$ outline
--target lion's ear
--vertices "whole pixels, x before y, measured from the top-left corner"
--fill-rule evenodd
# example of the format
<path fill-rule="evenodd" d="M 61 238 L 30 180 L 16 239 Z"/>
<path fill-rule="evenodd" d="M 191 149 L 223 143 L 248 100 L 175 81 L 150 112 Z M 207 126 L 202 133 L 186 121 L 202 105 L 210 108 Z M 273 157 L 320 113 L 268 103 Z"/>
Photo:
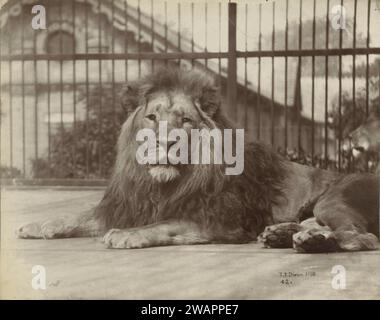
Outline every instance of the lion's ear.
<path fill-rule="evenodd" d="M 221 99 L 219 91 L 219 88 L 216 86 L 211 86 L 203 88 L 201 98 L 200 96 L 199 102 L 202 110 L 208 114 L 212 119 L 219 109 L 221 104 Z"/>
<path fill-rule="evenodd" d="M 121 106 L 126 113 L 127 117 L 138 107 L 139 103 L 139 90 L 137 85 L 133 84 L 127 84 L 123 89 L 121 95 Z"/>

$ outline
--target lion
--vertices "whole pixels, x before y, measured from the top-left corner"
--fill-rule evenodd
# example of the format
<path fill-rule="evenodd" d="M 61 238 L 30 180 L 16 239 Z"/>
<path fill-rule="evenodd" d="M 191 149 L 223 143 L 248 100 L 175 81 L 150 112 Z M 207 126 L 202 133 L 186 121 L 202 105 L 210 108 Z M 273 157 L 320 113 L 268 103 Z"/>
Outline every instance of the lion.
<path fill-rule="evenodd" d="M 348 138 L 344 140 L 343 147 L 346 150 L 350 150 L 355 159 L 365 158 L 368 153 L 371 153 L 380 155 L 380 107 L 376 105 L 372 107 L 366 120 L 362 124 L 349 134 Z M 380 165 L 379 163 L 375 171 L 376 174 L 380 175 Z"/>
<path fill-rule="evenodd" d="M 260 241 L 264 247 L 279 248 L 293 248 L 298 252 L 325 252 L 371 250 L 377 249 L 379 244 L 379 180 L 372 174 L 354 174 L 346 175 L 306 166 L 288 161 L 267 146 L 257 142 L 244 142 L 244 171 L 238 175 L 225 175 L 225 163 L 195 164 L 139 164 L 136 160 L 136 152 L 141 142 L 136 141 L 136 135 L 139 130 L 148 128 L 154 131 L 158 129 L 158 121 L 167 121 L 169 128 L 180 128 L 188 132 L 194 129 L 235 129 L 222 112 L 220 91 L 213 76 L 200 70 L 185 71 L 179 68 L 162 69 L 127 86 L 123 102 L 127 115 L 117 142 L 117 157 L 112 176 L 102 199 L 95 209 L 76 218 L 61 218 L 24 225 L 17 230 L 18 238 L 37 238 L 102 237 L 105 247 L 119 249 L 174 245 L 188 245 L 217 243 L 236 244 Z M 176 142 L 170 142 L 169 149 L 175 147 Z"/>

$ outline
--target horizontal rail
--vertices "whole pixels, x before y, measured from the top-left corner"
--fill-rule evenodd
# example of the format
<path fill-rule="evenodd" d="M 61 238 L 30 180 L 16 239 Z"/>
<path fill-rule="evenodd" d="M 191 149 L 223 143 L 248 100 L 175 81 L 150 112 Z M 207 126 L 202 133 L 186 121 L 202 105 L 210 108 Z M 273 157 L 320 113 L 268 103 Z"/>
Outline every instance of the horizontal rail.
<path fill-rule="evenodd" d="M 89 53 L 67 54 L 22 54 L 2 55 L 0 60 L 4 61 L 53 60 L 61 61 L 62 60 L 119 60 L 123 59 L 134 60 L 153 60 L 198 59 L 215 59 L 228 58 L 228 52 L 170 52 L 166 53 L 144 52 L 138 53 Z M 326 56 L 349 55 L 357 55 L 380 54 L 380 47 L 374 47 L 372 48 L 364 48 L 320 49 L 286 50 L 275 50 L 249 51 L 245 52 L 241 51 L 237 51 L 236 54 L 238 58 L 258 57 L 288 57 L 311 56 Z"/>
<path fill-rule="evenodd" d="M 356 55 L 380 54 L 380 47 L 373 47 L 371 48 L 356 48 L 318 49 L 289 50 L 280 50 L 256 51 L 250 51 L 244 52 L 238 51 L 236 56 L 240 58 L 257 57 L 291 57 L 314 56 L 333 56 Z"/>
<path fill-rule="evenodd" d="M 195 53 L 181 52 L 160 53 L 150 52 L 141 52 L 139 53 L 94 53 L 72 54 L 25 54 L 5 55 L 1 56 L 1 60 L 7 61 L 24 60 L 58 60 L 56 61 L 65 60 L 120 60 L 124 59 L 129 60 L 154 60 L 199 59 L 228 58 L 228 52 L 199 52 Z"/>

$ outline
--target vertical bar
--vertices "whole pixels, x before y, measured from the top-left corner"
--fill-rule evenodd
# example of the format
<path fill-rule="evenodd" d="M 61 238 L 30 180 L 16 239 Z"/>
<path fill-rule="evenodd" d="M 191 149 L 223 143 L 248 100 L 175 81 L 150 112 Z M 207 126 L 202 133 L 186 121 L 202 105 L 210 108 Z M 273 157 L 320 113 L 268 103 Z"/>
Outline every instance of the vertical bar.
<path fill-rule="evenodd" d="M 102 60 L 98 60 L 98 64 L 99 84 L 99 127 L 98 133 L 99 131 L 98 140 L 97 138 L 98 142 L 99 150 L 98 148 L 99 153 L 98 162 L 98 170 L 99 178 L 103 177 L 102 176 L 102 147 L 101 143 L 102 139 L 102 107 L 103 109 L 102 102 L 102 93 L 103 89 L 102 84 Z M 101 53 L 103 52 L 102 47 L 102 23 L 101 4 L 101 0 L 98 0 L 98 52 Z"/>
<path fill-rule="evenodd" d="M 237 80 L 236 43 L 236 3 L 231 3 L 231 1 L 228 5 L 228 68 L 227 91 L 227 98 L 229 111 L 233 114 L 234 119 L 236 122 L 237 118 L 236 109 L 232 111 L 231 108 L 235 108 L 233 107 L 236 106 L 237 88 Z"/>
<path fill-rule="evenodd" d="M 75 178 L 76 176 L 76 151 L 77 133 L 76 112 L 76 92 L 77 88 L 76 79 L 76 61 L 73 56 L 72 66 L 73 76 L 73 134 L 74 138 L 73 147 L 73 174 Z M 72 0 L 73 30 L 73 52 L 75 55 L 76 51 L 76 43 L 75 39 L 76 27 L 76 0 Z"/>
<path fill-rule="evenodd" d="M 301 105 L 302 101 L 301 97 L 302 93 L 301 87 L 302 67 L 302 58 L 300 55 L 298 58 L 298 68 L 299 72 L 297 76 L 297 80 L 299 88 L 298 92 L 297 101 L 297 125 L 298 137 L 297 150 L 298 158 L 300 157 L 300 153 L 302 148 L 301 142 L 302 136 L 301 138 L 302 133 L 301 128 Z M 302 50 L 302 1 L 300 0 L 299 3 L 300 3 L 299 16 L 299 28 L 298 33 L 299 39 L 299 45 L 298 43 L 299 50 Z"/>
<path fill-rule="evenodd" d="M 324 139 L 325 165 L 325 169 L 327 169 L 329 160 L 328 157 L 328 87 L 329 65 L 329 59 L 327 54 L 325 57 L 325 109 L 324 130 Z M 330 0 L 327 0 L 326 25 L 325 23 L 325 48 L 328 49 L 329 47 L 329 18 Z"/>
<path fill-rule="evenodd" d="M 272 57 L 271 83 L 272 90 L 271 95 L 271 141 L 272 147 L 274 144 L 274 115 L 275 117 L 274 110 L 274 70 L 274 57 Z M 275 2 L 273 2 L 272 5 L 272 51 L 274 51 L 275 47 Z"/>
<path fill-rule="evenodd" d="M 313 54 L 312 59 L 312 111 L 312 135 L 311 152 L 311 156 L 312 166 L 314 166 L 315 146 L 315 93 L 315 57 Z M 316 32 L 316 0 L 313 0 L 313 17 L 312 38 L 312 49 L 315 50 Z"/>
<path fill-rule="evenodd" d="M 257 139 L 260 140 L 261 138 L 261 56 L 259 56 L 258 59 L 258 82 L 257 103 Z M 262 33 L 262 5 L 260 2 L 259 7 L 259 52 L 261 51 Z"/>
<path fill-rule="evenodd" d="M 193 54 L 194 50 L 194 4 L 192 1 L 191 6 L 191 51 Z M 194 66 L 194 59 L 191 59 L 191 64 L 193 68 Z"/>
<path fill-rule="evenodd" d="M 128 51 L 128 14 L 127 1 L 125 0 L 124 3 L 124 12 L 125 22 L 125 26 L 124 47 L 124 53 L 126 54 Z M 125 59 L 125 82 L 128 82 L 128 59 Z M 152 33 L 153 35 L 153 30 Z M 153 44 L 153 39 L 152 42 Z"/>
<path fill-rule="evenodd" d="M 357 123 L 356 114 L 356 62 L 356 57 L 355 52 L 352 56 L 353 61 L 352 62 L 353 67 L 352 76 L 352 85 L 353 89 L 352 93 L 353 111 L 353 123 L 354 129 L 356 126 L 356 121 Z M 354 0 L 354 11 L 353 32 L 353 47 L 355 50 L 356 46 L 356 39 L 357 17 L 357 0 Z M 349 152 L 349 169 L 355 168 L 355 159 L 352 154 L 352 152 Z"/>
<path fill-rule="evenodd" d="M 369 110 L 369 55 L 367 52 L 366 57 L 366 116 L 368 116 Z M 368 0 L 367 20 L 367 32 L 366 47 L 369 48 L 370 46 L 370 16 L 371 4 L 371 0 Z"/>
<path fill-rule="evenodd" d="M 47 96 L 48 94 L 47 101 L 48 123 L 48 155 L 49 169 L 49 173 L 50 175 L 51 165 L 51 88 L 50 69 L 50 60 L 47 60 L 47 83 L 48 89 Z"/>
<path fill-rule="evenodd" d="M 155 38 L 154 21 L 154 11 L 153 0 L 151 0 L 151 18 L 151 31 L 152 29 L 151 35 L 152 33 L 151 41 L 152 51 L 154 51 L 154 42 Z M 155 61 L 153 58 L 151 61 L 151 65 L 152 71 L 154 71 Z"/>
<path fill-rule="evenodd" d="M 207 2 L 205 2 L 204 13 L 205 11 L 205 41 L 205 45 L 204 52 L 207 52 L 208 38 L 208 33 L 207 29 L 208 25 L 207 21 L 208 9 Z M 206 57 L 205 59 L 205 66 L 207 69 L 208 65 L 208 61 Z"/>
<path fill-rule="evenodd" d="M 21 89 L 22 99 L 22 156 L 23 176 L 25 179 L 26 167 L 26 141 L 25 120 L 25 63 L 23 59 L 22 61 L 22 85 Z M 21 16 L 22 24 L 21 45 L 21 53 L 24 54 L 25 31 L 24 22 L 25 22 L 24 11 L 24 7 L 22 7 L 22 11 Z"/>
<path fill-rule="evenodd" d="M 219 1 L 218 6 L 218 17 L 219 15 L 218 24 L 219 29 L 218 38 L 218 46 L 219 54 L 221 51 L 221 4 Z M 221 76 L 221 59 L 219 56 L 218 63 L 218 67 L 219 79 Z M 247 9 L 247 6 L 246 7 Z"/>
<path fill-rule="evenodd" d="M 89 96 L 89 63 L 88 59 L 85 60 L 86 70 L 86 83 L 85 87 L 86 95 L 86 161 L 85 159 L 86 165 L 86 177 L 88 180 L 90 174 L 89 169 L 89 158 L 90 154 L 89 143 L 89 103 L 90 105 Z M 89 7 L 88 0 L 85 0 L 85 52 L 87 55 L 89 51 L 88 42 L 88 15 Z"/>
<path fill-rule="evenodd" d="M 9 67 L 9 111 L 10 119 L 9 117 L 10 135 L 10 166 L 12 169 L 13 165 L 13 89 L 12 64 L 12 60 L 10 60 L 8 65 Z M 10 36 L 10 32 L 9 31 L 7 35 L 8 39 L 8 46 L 9 54 L 12 54 L 12 39 L 14 39 Z"/>
<path fill-rule="evenodd" d="M 285 136 L 284 134 L 285 141 L 284 145 L 285 151 L 287 154 L 288 144 L 288 80 L 288 56 L 285 56 L 285 85 Z M 286 16 L 285 37 L 285 49 L 287 52 L 288 48 L 288 27 L 289 23 L 288 22 L 289 0 L 286 0 Z"/>
<path fill-rule="evenodd" d="M 342 161 L 341 149 L 342 139 L 342 87 L 342 56 L 340 53 L 339 58 L 339 90 L 338 117 L 338 125 L 339 129 L 338 142 L 338 171 L 341 171 Z M 342 29 L 340 29 L 339 32 L 339 49 L 342 49 L 342 43 L 343 39 L 342 34 Z M 343 8 L 343 0 L 341 0 L 341 5 Z"/>
<path fill-rule="evenodd" d="M 115 92 L 115 60 L 113 57 L 111 60 L 112 80 L 112 107 L 113 119 L 112 121 L 114 129 L 112 133 L 113 140 L 116 140 L 116 114 L 115 97 L 116 93 Z M 114 55 L 115 51 L 115 29 L 112 24 L 111 26 L 112 30 L 111 37 L 111 47 L 112 55 Z M 112 4 L 111 16 L 113 22 L 115 19 L 115 5 L 114 0 L 112 0 L 111 4 Z"/>
<path fill-rule="evenodd" d="M 63 64 L 62 60 L 59 61 L 60 71 L 59 89 L 60 93 L 60 121 L 61 131 L 60 133 L 61 137 L 61 141 L 64 141 L 64 133 L 63 112 Z M 63 3 L 64 2 L 60 1 L 59 6 L 59 18 L 60 30 L 62 30 L 63 21 L 62 16 L 62 7 Z M 62 31 L 59 31 L 59 51 L 61 55 L 63 51 L 63 46 Z M 63 144 L 62 144 L 59 149 L 59 154 L 60 158 L 63 158 L 64 153 L 67 151 L 63 149 Z M 61 160 L 60 165 L 60 167 L 64 164 Z"/>
<path fill-rule="evenodd" d="M 141 15 L 140 0 L 138 0 L 138 5 L 137 9 L 138 13 L 138 39 L 137 44 L 138 48 L 137 49 L 139 54 L 141 51 L 141 46 L 140 42 L 141 36 Z M 138 59 L 138 73 L 139 79 L 141 76 L 141 59 Z"/>
<path fill-rule="evenodd" d="M 178 23 L 178 28 L 177 32 L 178 42 L 178 51 L 181 51 L 181 4 L 179 1 L 177 5 Z M 180 67 L 181 63 L 181 59 L 178 60 L 178 64 Z"/>
<path fill-rule="evenodd" d="M 34 134 L 34 143 L 35 141 L 34 150 L 34 157 L 36 161 L 38 158 L 38 89 L 37 68 L 37 60 L 34 58 L 33 63 L 33 69 L 34 73 L 33 77 L 34 97 L 34 123 L 35 127 Z M 36 30 L 33 30 L 33 50 L 34 56 L 37 54 L 36 49 L 37 45 L 36 44 Z"/>
<path fill-rule="evenodd" d="M 352 82 L 353 88 L 353 112 L 354 126 L 356 126 L 356 57 L 355 52 L 352 57 L 353 57 L 353 84 Z M 354 12 L 353 31 L 353 47 L 355 50 L 356 46 L 356 37 L 357 17 L 357 0 L 354 0 Z"/>
<path fill-rule="evenodd" d="M 60 80 L 59 84 L 60 92 L 60 116 L 61 132 L 61 136 L 62 142 L 64 138 L 64 134 L 63 113 L 63 64 L 62 60 L 59 61 L 60 69 Z M 62 7 L 63 3 L 64 2 L 60 1 L 59 8 L 59 19 L 60 29 L 62 30 L 62 24 L 63 26 L 62 11 Z M 62 31 L 61 31 L 59 33 L 59 48 L 60 54 L 62 54 L 63 48 L 63 46 Z M 61 156 L 63 151 L 61 146 L 60 152 L 59 150 Z"/>
<path fill-rule="evenodd" d="M 47 79 L 47 114 L 48 120 L 47 118 L 48 142 L 48 175 L 51 176 L 51 168 L 52 170 L 51 161 L 51 89 L 50 68 L 50 60 L 46 60 L 47 66 L 47 75 L 46 73 Z M 47 16 L 47 25 L 49 26 L 50 22 L 49 20 L 49 16 Z"/>
<path fill-rule="evenodd" d="M 167 8 L 167 2 L 165 1 L 164 3 L 165 19 L 164 40 L 164 50 L 166 54 L 168 50 L 168 37 L 167 39 L 168 31 L 168 25 Z M 169 64 L 168 63 L 168 61 L 166 58 L 165 60 L 165 65 Z"/>
<path fill-rule="evenodd" d="M 369 113 L 369 63 L 369 55 L 367 52 L 366 57 L 366 117 L 368 117 Z M 371 4 L 371 0 L 368 0 L 367 17 L 367 36 L 366 47 L 369 48 L 370 46 L 370 16 Z M 368 173 L 369 170 L 368 157 L 368 153 L 365 153 L 365 157 L 366 163 L 365 168 Z"/>
<path fill-rule="evenodd" d="M 247 63 L 247 57 L 245 57 L 244 60 L 244 129 L 247 130 L 248 122 L 248 84 Z M 247 37 L 248 29 L 248 5 L 246 2 L 245 7 L 245 29 L 244 27 L 245 35 L 245 50 L 247 53 L 248 49 L 248 35 Z M 219 50 L 220 52 L 220 47 Z"/>

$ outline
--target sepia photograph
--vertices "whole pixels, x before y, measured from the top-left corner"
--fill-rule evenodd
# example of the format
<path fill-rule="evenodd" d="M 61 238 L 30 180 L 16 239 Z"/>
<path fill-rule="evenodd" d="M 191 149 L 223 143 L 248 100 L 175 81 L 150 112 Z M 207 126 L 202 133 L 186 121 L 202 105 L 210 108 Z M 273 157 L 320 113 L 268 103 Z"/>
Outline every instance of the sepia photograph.
<path fill-rule="evenodd" d="M 239 300 L 380 300 L 380 0 L 0 0 L 0 151 L 1 205 L 0 300 L 161 300 L 160 306 L 142 302 L 135 315 L 166 318 L 239 315 Z M 164 300 L 191 301 L 182 307 L 165 305 Z M 191 300 L 214 300 L 214 304 L 198 302 L 192 305 Z"/>

